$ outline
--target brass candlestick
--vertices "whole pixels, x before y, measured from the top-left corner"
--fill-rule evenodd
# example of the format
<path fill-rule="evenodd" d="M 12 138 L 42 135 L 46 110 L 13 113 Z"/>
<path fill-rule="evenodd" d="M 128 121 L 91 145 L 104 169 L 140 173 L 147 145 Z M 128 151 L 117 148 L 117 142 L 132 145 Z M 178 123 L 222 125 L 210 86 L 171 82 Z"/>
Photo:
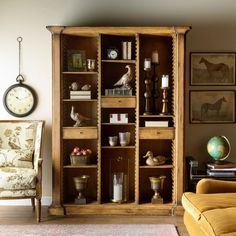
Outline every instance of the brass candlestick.
<path fill-rule="evenodd" d="M 167 99 L 169 87 L 161 87 L 161 88 L 163 91 L 162 107 L 162 113 L 161 111 L 160 115 L 166 115 L 170 114 L 168 112 L 168 99 Z"/>
<path fill-rule="evenodd" d="M 152 191 L 153 189 L 155 193 L 154 194 L 151 201 L 153 205 L 154 204 L 163 204 L 163 197 L 161 196 L 163 189 L 164 179 L 165 181 L 166 176 L 160 176 L 158 177 L 149 177 L 150 183 L 151 181 L 151 185 Z"/>
<path fill-rule="evenodd" d="M 158 98 L 158 83 L 159 79 L 156 71 L 156 68 L 159 63 L 152 63 L 153 67 L 152 85 L 152 97 L 153 101 L 152 106 L 152 110 L 153 114 L 157 114 L 158 112 L 157 100 Z"/>

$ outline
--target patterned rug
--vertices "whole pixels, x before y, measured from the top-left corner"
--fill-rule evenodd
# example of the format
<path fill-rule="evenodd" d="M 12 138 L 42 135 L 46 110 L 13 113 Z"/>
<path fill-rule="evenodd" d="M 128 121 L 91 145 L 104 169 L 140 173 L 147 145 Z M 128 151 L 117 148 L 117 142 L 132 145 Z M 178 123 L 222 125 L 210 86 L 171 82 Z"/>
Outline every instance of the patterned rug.
<path fill-rule="evenodd" d="M 40 224 L 36 225 L 0 225 L 0 236 L 179 236 L 175 226 L 170 224 L 82 224 L 74 225 L 66 224 L 68 225 L 46 224 Z"/>

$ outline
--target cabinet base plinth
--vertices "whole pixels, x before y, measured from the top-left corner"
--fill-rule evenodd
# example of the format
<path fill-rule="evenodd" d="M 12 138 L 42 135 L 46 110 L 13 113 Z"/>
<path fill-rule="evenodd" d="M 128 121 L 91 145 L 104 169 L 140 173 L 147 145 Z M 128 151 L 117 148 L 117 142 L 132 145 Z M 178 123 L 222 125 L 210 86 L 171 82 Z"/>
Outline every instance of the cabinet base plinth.
<path fill-rule="evenodd" d="M 63 206 L 59 205 L 60 206 L 56 205 L 51 205 L 48 209 L 48 213 L 51 215 L 56 215 L 60 216 L 65 215 L 65 208 Z"/>
<path fill-rule="evenodd" d="M 141 204 L 130 203 L 118 204 L 111 203 L 95 204 L 90 204 L 78 205 L 73 203 L 71 204 L 65 204 L 63 205 L 65 210 L 65 215 L 98 215 L 98 211 L 100 216 L 101 215 L 158 215 L 156 216 L 161 215 L 165 216 L 170 215 L 171 210 L 173 209 L 174 205 L 170 203 L 158 204 L 147 203 Z M 54 210 L 55 211 L 50 211 L 50 214 L 55 215 L 57 215 L 58 211 Z"/>
<path fill-rule="evenodd" d="M 151 204 L 163 204 L 163 198 L 155 198 L 157 199 L 153 198 L 151 202 L 153 203 Z"/>

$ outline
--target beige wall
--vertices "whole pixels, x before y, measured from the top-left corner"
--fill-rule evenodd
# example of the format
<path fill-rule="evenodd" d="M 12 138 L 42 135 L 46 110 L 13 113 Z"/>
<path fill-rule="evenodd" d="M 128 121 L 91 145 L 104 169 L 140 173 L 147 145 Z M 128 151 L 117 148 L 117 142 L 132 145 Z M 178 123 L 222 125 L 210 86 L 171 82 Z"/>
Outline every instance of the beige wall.
<path fill-rule="evenodd" d="M 51 95 L 51 34 L 44 28 L 48 25 L 114 25 L 191 25 L 193 28 L 187 37 L 187 47 L 186 94 L 187 98 L 186 115 L 186 154 L 195 156 L 200 159 L 207 158 L 207 154 L 205 148 L 207 140 L 212 136 L 218 134 L 223 134 L 227 136 L 233 144 L 234 138 L 235 125 L 190 125 L 188 121 L 188 92 L 190 88 L 188 81 L 188 64 L 190 51 L 235 51 L 236 45 L 236 33 L 235 28 L 236 16 L 235 12 L 236 4 L 235 0 L 200 0 L 196 1 L 182 0 L 175 1 L 171 0 L 148 0 L 144 1 L 136 0 L 100 0 L 98 1 L 92 0 L 0 0 L 0 21 L 1 25 L 0 44 L 0 97 L 2 98 L 4 92 L 11 84 L 15 83 L 15 79 L 18 73 L 18 45 L 16 39 L 19 35 L 23 37 L 22 50 L 22 73 L 25 77 L 26 83 L 34 87 L 37 92 L 39 98 L 39 102 L 36 110 L 26 119 L 42 119 L 46 120 L 46 130 L 44 142 L 43 185 L 43 197 L 51 197 L 51 106 L 52 102 Z M 5 110 L 0 104 L 0 119 L 14 119 Z M 232 144 L 232 155 L 231 159 L 235 160 L 234 156 L 236 152 Z"/>

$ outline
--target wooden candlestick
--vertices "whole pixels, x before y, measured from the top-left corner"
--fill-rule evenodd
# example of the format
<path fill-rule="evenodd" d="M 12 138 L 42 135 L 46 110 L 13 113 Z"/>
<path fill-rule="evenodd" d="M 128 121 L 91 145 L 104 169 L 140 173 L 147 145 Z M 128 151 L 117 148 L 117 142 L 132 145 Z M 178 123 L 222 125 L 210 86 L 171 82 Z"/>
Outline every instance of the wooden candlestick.
<path fill-rule="evenodd" d="M 144 111 L 143 115 L 150 115 L 152 114 L 151 105 L 151 95 L 152 97 L 151 90 L 151 81 L 148 77 L 148 71 L 150 70 L 145 70 L 145 78 L 144 82 L 145 84 L 146 90 L 144 94 L 145 100 L 145 113 Z"/>
<path fill-rule="evenodd" d="M 166 115 L 170 114 L 168 112 L 168 101 L 167 97 L 168 95 L 168 91 L 169 87 L 161 87 L 161 88 L 163 91 L 163 95 L 162 104 L 163 102 L 162 109 L 162 113 L 161 111 L 160 115 Z"/>

